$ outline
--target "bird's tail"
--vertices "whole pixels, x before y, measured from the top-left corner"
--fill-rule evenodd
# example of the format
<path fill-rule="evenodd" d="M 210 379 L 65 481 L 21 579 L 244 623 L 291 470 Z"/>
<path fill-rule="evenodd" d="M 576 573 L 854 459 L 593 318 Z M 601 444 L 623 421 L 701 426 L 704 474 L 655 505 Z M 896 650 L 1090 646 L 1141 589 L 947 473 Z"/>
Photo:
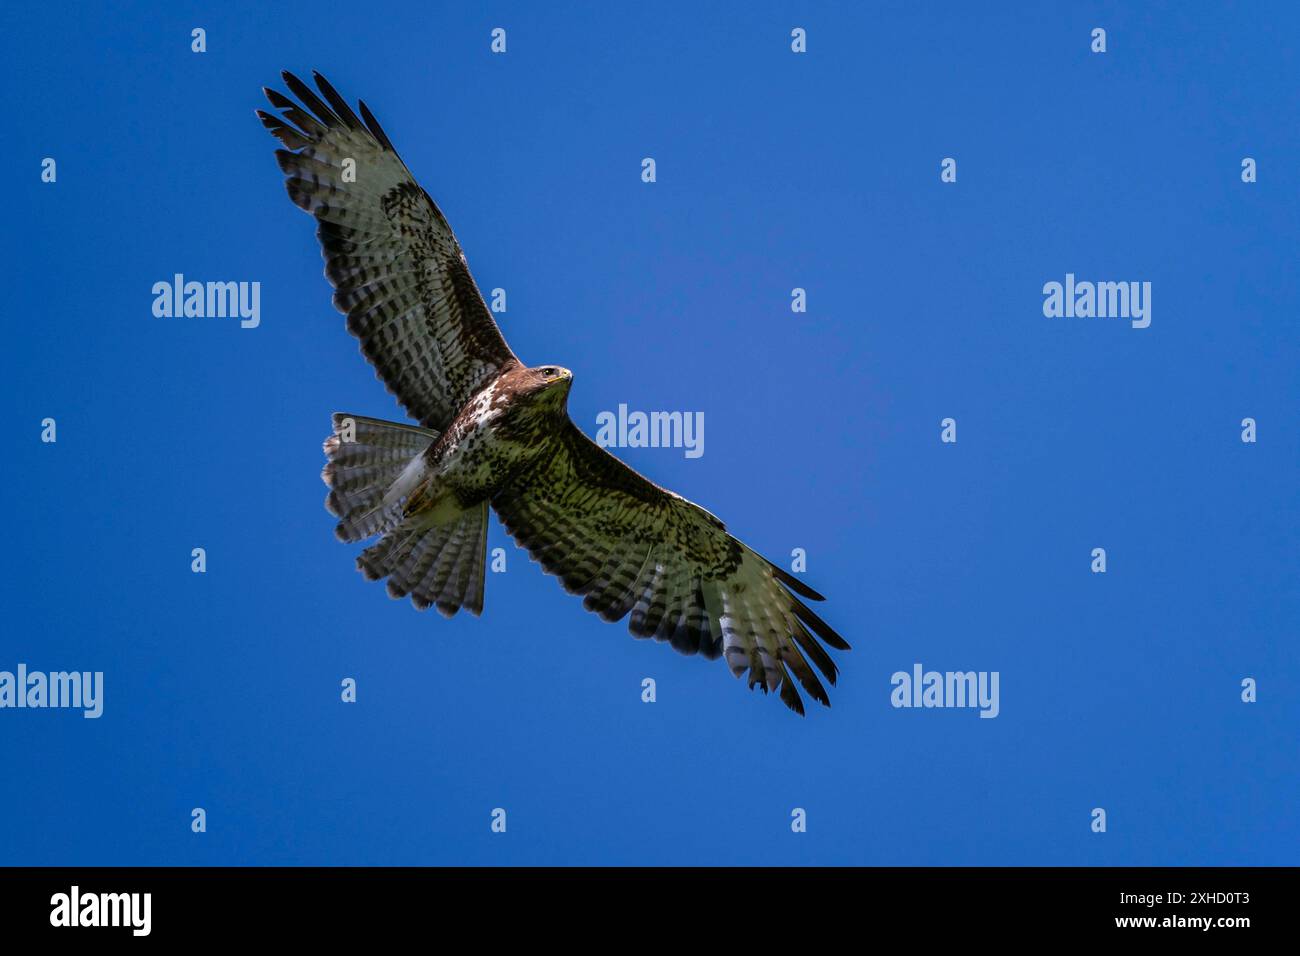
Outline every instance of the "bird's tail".
<path fill-rule="evenodd" d="M 356 564 L 369 581 L 388 577 L 387 592 L 396 599 L 409 594 L 414 605 L 421 610 L 434 606 L 448 617 L 463 607 L 477 615 L 482 611 L 487 527 L 487 502 L 477 505 L 435 523 L 427 512 L 406 513 L 407 497 L 418 482 L 423 453 L 439 436 L 435 431 L 361 416 L 335 413 L 334 432 L 323 444 L 328 460 L 321 477 L 330 488 L 325 507 L 340 518 L 335 534 L 343 541 L 359 541 L 379 533 L 380 540 L 363 551 Z"/>

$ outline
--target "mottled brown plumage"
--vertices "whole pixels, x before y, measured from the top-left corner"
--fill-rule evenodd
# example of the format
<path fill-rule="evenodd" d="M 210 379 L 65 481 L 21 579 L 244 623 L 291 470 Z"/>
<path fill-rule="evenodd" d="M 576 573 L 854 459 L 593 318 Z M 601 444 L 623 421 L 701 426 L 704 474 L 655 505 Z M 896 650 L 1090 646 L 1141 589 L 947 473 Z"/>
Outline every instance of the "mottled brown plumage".
<path fill-rule="evenodd" d="M 728 534 L 722 522 L 700 507 L 651 482 L 596 445 L 568 417 L 567 402 L 572 375 L 559 366 L 524 367 L 509 349 L 470 274 L 466 260 L 444 216 L 411 175 L 364 102 L 359 117 L 322 77 L 314 75 L 321 95 L 287 72 L 283 79 L 302 105 L 273 90 L 264 91 L 279 115 L 257 111 L 263 123 L 287 148 L 275 151 L 292 201 L 314 216 L 335 303 L 380 378 L 421 427 L 344 414 L 334 415 L 334 433 L 325 441 L 327 506 L 340 519 L 336 532 L 346 542 L 378 537 L 357 560 L 368 579 L 387 578 L 389 594 L 450 615 L 463 607 L 478 615 L 483 607 L 487 512 L 490 506 L 513 537 L 590 610 L 613 622 L 628 616 L 632 634 L 666 641 L 681 652 L 725 658 L 733 673 L 780 695 L 789 708 L 804 713 L 795 680 L 824 705 L 830 703 L 817 671 L 833 684 L 837 669 L 821 642 L 842 650 L 849 645 L 799 599 L 822 600 L 820 595 Z"/>

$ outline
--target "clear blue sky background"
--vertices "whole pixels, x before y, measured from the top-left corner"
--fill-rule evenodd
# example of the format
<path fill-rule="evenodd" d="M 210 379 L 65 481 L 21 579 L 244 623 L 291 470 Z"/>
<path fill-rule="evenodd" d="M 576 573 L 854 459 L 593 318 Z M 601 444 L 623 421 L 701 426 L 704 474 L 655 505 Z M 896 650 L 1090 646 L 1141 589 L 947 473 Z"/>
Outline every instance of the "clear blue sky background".
<path fill-rule="evenodd" d="M 9 101 L 4 167 L 9 200 L 3 369 L 7 514 L 0 668 L 104 670 L 105 714 L 0 710 L 0 863 L 157 864 L 1280 864 L 1298 862 L 1300 331 L 1296 255 L 1300 21 L 1293 4 L 1019 5 L 713 4 L 420 4 L 116 4 L 96 10 L 6 9 L 0 35 Z M 255 109 L 282 68 L 323 71 L 349 99 L 365 98 L 457 231 L 481 287 L 509 290 L 503 329 L 521 358 L 573 368 L 572 414 L 592 434 L 597 412 L 618 406 L 705 412 L 705 456 L 650 448 L 622 452 L 634 467 L 719 514 L 739 537 L 779 562 L 803 547 L 828 620 L 852 641 L 832 703 L 802 720 L 730 677 L 722 663 L 685 658 L 587 614 L 493 525 L 489 546 L 508 548 L 508 572 L 489 576 L 484 617 L 422 615 L 361 578 L 322 505 L 320 444 L 334 410 L 400 417 L 331 307 L 311 220 L 291 206 Z M 914 665 L 1001 672 L 1001 716 L 890 707 L 890 675 Z M 1153 324 L 1043 318 L 1041 287 L 1067 274 L 1153 283 Z M 150 286 L 179 272 L 192 279 L 262 282 L 261 328 L 242 331 L 232 319 L 154 319 Z M 939 422 L 958 419 L 958 444 L 940 444 Z M 792 27 L 808 29 L 808 54 L 790 53 Z M 38 441 L 43 417 L 58 419 L 58 444 Z M 1108 29 L 1108 53 L 1088 52 L 1094 26 Z M 508 29 L 508 54 L 488 52 L 495 26 Z M 1107 548 L 1109 572 L 1089 573 L 1092 548 Z M 958 183 L 940 183 L 940 160 L 958 159 Z M 808 289 L 808 314 L 790 313 L 793 287 Z M 208 53 L 190 53 L 192 27 L 207 29 Z M 1242 157 L 1258 160 L 1259 182 L 1240 182 Z M 1245 416 L 1259 420 L 1259 443 L 1240 442 Z M 208 833 L 190 832 L 191 808 L 207 809 Z M 359 702 L 340 702 L 343 677 L 359 681 Z M 658 183 L 640 182 L 642 157 L 657 159 Z M 39 182 L 45 156 L 58 159 L 57 184 Z M 493 807 L 508 810 L 507 834 L 489 831 Z M 1092 808 L 1108 810 L 1108 833 L 1090 832 Z M 1258 680 L 1259 702 L 1239 700 L 1242 678 Z M 191 574 L 190 549 L 202 546 L 209 572 Z M 807 809 L 808 833 L 791 833 L 793 807 Z M 640 702 L 645 676 L 658 680 L 658 703 Z"/>

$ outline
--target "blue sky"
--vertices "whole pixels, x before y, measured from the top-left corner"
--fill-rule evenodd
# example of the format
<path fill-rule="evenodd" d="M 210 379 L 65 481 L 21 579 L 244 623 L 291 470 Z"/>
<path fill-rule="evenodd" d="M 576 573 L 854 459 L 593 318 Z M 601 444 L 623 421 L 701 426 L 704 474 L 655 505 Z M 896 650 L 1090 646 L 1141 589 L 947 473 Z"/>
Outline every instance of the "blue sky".
<path fill-rule="evenodd" d="M 1300 386 L 1296 251 L 1300 17 L 1292 5 L 1026 4 L 998 12 L 965 5 L 753 4 L 316 4 L 303 8 L 122 3 L 105 10 L 7 9 L 0 34 L 11 104 L 5 175 L 14 202 L 1 395 L 10 430 L 1 669 L 104 671 L 104 714 L 0 709 L 0 864 L 1292 864 L 1297 862 Z M 706 454 L 690 460 L 678 449 L 621 449 L 628 463 L 721 516 L 739 538 L 780 563 L 802 547 L 826 617 L 850 642 L 830 709 L 800 719 L 730 677 L 722 663 L 685 658 L 587 614 L 493 525 L 489 546 L 507 548 L 508 572 L 489 576 L 484 617 L 422 615 L 361 578 L 324 509 L 320 445 L 334 410 L 401 418 L 332 309 L 310 220 L 289 203 L 256 109 L 282 69 L 323 72 L 348 99 L 364 98 L 456 230 L 481 288 L 508 290 L 503 332 L 524 361 L 573 369 L 572 415 L 591 434 L 602 409 L 703 411 Z M 192 279 L 261 282 L 261 323 L 153 317 L 151 287 L 179 272 Z M 1043 317 L 1042 285 L 1066 277 L 1152 283 L 1152 323 Z M 1001 713 L 890 707 L 892 673 L 924 668 L 999 672 Z M 507 29 L 507 54 L 489 53 L 492 28 Z M 207 574 L 190 573 L 191 548 L 207 549 Z M 807 29 L 808 53 L 790 52 L 791 28 Z M 808 313 L 791 313 L 791 288 L 807 289 Z M 1089 52 L 1092 28 L 1107 29 L 1107 53 Z M 190 52 L 191 28 L 207 29 L 207 53 Z M 957 444 L 939 442 L 944 417 L 958 421 Z M 57 444 L 39 441 L 43 418 L 57 419 Z M 343 677 L 358 681 L 357 703 L 339 701 Z M 957 183 L 940 182 L 942 158 L 957 159 Z M 1241 182 L 1242 157 L 1258 161 L 1258 182 Z M 1093 548 L 1107 549 L 1107 573 L 1090 573 Z M 192 808 L 207 810 L 207 833 L 190 832 Z M 1258 442 L 1240 441 L 1242 418 L 1258 421 Z M 657 680 L 658 702 L 641 703 L 642 678 Z M 41 183 L 42 158 L 57 159 L 57 182 Z M 489 831 L 495 807 L 507 809 L 507 833 Z M 807 833 L 790 831 L 794 807 L 807 810 Z M 1245 677 L 1258 681 L 1258 702 L 1240 701 Z M 657 183 L 640 181 L 645 156 L 656 158 Z M 1107 833 L 1090 830 L 1095 807 L 1107 810 Z"/>

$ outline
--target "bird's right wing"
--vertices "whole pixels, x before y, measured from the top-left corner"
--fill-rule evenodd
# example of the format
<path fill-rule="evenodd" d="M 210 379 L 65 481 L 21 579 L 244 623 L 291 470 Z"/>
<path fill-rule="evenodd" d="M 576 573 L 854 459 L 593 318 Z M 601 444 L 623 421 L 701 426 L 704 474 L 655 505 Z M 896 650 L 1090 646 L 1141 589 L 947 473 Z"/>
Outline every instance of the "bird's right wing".
<path fill-rule="evenodd" d="M 361 119 L 322 76 L 313 74 L 325 101 L 288 71 L 282 77 L 301 105 L 274 90 L 264 92 L 279 114 L 256 111 L 263 124 L 288 148 L 275 151 L 292 201 L 315 217 L 327 275 L 335 290 L 333 305 L 347 315 L 347 327 L 391 393 L 425 427 L 443 431 L 458 411 L 482 386 L 518 361 L 506 343 L 472 277 L 459 244 L 438 207 L 410 173 L 364 102 L 360 103 Z"/>
<path fill-rule="evenodd" d="M 629 629 L 634 635 L 670 642 L 678 651 L 724 657 L 736 677 L 748 670 L 750 685 L 778 692 L 786 705 L 802 715 L 803 705 L 790 673 L 815 699 L 829 706 L 829 697 L 809 661 L 834 685 L 837 668 L 817 638 L 840 650 L 850 646 L 799 599 L 822 600 L 820 595 L 728 534 L 722 522 L 697 505 L 649 481 L 595 443 L 567 418 L 536 466 L 500 490 L 491 502 L 509 533 L 570 592 L 584 595 L 584 607 L 613 622 L 631 613 Z"/>

